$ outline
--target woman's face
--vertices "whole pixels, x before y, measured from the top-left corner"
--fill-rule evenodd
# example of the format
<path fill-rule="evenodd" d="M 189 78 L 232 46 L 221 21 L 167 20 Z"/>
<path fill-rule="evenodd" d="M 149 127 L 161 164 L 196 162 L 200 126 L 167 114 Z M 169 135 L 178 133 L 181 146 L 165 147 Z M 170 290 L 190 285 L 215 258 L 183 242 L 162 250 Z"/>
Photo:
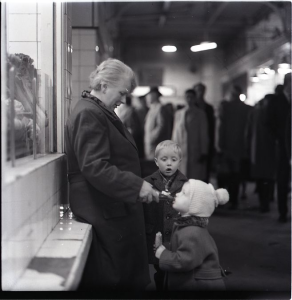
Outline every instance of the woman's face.
<path fill-rule="evenodd" d="M 130 79 L 123 79 L 115 85 L 110 84 L 106 84 L 106 88 L 104 91 L 105 96 L 104 99 L 105 99 L 104 103 L 110 110 L 115 111 L 113 110 L 121 104 L 124 104 L 126 101 L 126 95 L 129 93 L 131 85 Z"/>
<path fill-rule="evenodd" d="M 189 193 L 189 189 L 190 187 L 188 182 L 186 182 L 183 186 L 181 192 L 176 194 L 175 199 L 172 206 L 173 206 L 174 209 L 179 212 L 183 215 L 188 213 L 189 212 L 190 200 Z"/>

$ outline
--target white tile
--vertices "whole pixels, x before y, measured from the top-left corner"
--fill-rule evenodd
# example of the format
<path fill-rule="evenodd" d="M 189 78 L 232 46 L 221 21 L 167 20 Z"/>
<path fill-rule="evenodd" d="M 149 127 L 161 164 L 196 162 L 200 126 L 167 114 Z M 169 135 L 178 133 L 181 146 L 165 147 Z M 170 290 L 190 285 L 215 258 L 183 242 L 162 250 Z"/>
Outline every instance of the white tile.
<path fill-rule="evenodd" d="M 77 98 L 79 100 L 81 92 L 83 92 L 80 89 L 79 84 L 79 80 L 78 82 L 74 82 L 73 80 L 72 85 L 72 98 Z"/>
<path fill-rule="evenodd" d="M 2 243 L 2 277 L 2 289 L 5 290 L 10 290 L 15 283 L 17 279 L 18 275 L 18 272 L 16 272 L 16 259 L 13 255 L 13 248 L 15 247 L 14 242 L 9 241 L 5 241 L 3 242 Z"/>
<path fill-rule="evenodd" d="M 69 52 L 68 43 L 66 42 L 63 43 L 64 50 L 63 54 L 64 64 L 64 69 L 67 70 L 68 66 L 68 50 Z"/>
<path fill-rule="evenodd" d="M 5 184 L 7 185 L 2 185 L 2 197 L 1 199 L 2 203 L 5 202 L 9 202 L 13 201 L 12 196 L 12 194 L 13 184 Z"/>
<path fill-rule="evenodd" d="M 68 18 L 67 21 L 67 42 L 70 44 L 72 44 L 72 26 L 70 18 Z"/>
<path fill-rule="evenodd" d="M 2 235 L 2 240 L 8 240 L 10 237 L 11 236 L 14 225 L 13 210 L 14 205 L 13 202 L 2 202 L 1 211 L 2 229 L 1 227 Z"/>
<path fill-rule="evenodd" d="M 68 68 L 67 69 L 70 73 L 71 75 L 72 73 L 72 52 L 68 53 Z"/>
<path fill-rule="evenodd" d="M 38 253 L 37 252 L 37 257 L 53 257 L 68 258 L 73 257 L 77 255 L 79 250 L 82 243 L 81 241 L 57 241 L 47 240 L 42 246 L 42 247 Z"/>
<path fill-rule="evenodd" d="M 72 57 L 72 75 L 74 72 L 74 68 L 78 68 L 76 69 L 78 70 L 80 63 L 80 51 L 76 50 L 73 50 Z"/>
<path fill-rule="evenodd" d="M 34 14 L 12 14 L 10 15 L 9 16 L 9 41 L 36 41 L 36 30 L 37 32 L 36 23 L 36 15 Z"/>
<path fill-rule="evenodd" d="M 34 65 L 36 68 L 38 64 L 37 57 L 37 43 L 35 42 L 9 42 L 8 49 L 9 54 L 22 53 L 23 53 L 31 57 L 34 61 L 33 65 Z"/>
<path fill-rule="evenodd" d="M 63 21 L 63 42 L 64 42 L 68 43 L 68 39 L 67 35 L 68 31 L 67 30 L 67 26 L 68 20 L 66 16 L 64 16 Z"/>
<path fill-rule="evenodd" d="M 73 29 L 72 30 L 72 38 L 73 52 L 73 54 L 75 50 L 76 51 L 80 49 L 80 37 L 78 33 Z"/>
<path fill-rule="evenodd" d="M 43 16 L 42 14 L 38 14 L 37 17 L 38 22 L 37 23 L 37 36 L 36 40 L 39 42 L 42 41 L 43 36 L 42 35 L 42 20 Z"/>
<path fill-rule="evenodd" d="M 96 45 L 96 41 L 94 37 L 92 36 L 85 35 L 81 35 L 80 38 L 80 44 L 82 48 L 82 50 L 95 50 Z"/>
<path fill-rule="evenodd" d="M 8 3 L 8 9 L 10 14 L 13 13 L 21 13 L 23 14 L 28 13 L 35 14 L 36 12 L 37 5 L 35 1 L 35 3 L 21 2 L 16 2 L 18 3 L 10 2 L 12 3 Z"/>
<path fill-rule="evenodd" d="M 77 66 L 72 65 L 72 78 L 73 82 L 79 82 L 80 80 L 79 64 L 78 66 L 76 65 Z M 74 61 L 74 54 L 73 56 L 73 63 Z"/>
<path fill-rule="evenodd" d="M 41 50 L 42 52 L 42 44 L 44 43 L 40 42 L 37 42 L 38 59 L 38 60 L 36 65 L 35 65 L 37 69 L 42 69 L 42 55 L 40 54 L 42 54 Z"/>
<path fill-rule="evenodd" d="M 96 67 L 96 52 L 94 51 L 82 51 L 80 54 L 80 65 L 85 66 L 91 66 Z"/>
<path fill-rule="evenodd" d="M 70 74 L 69 77 L 69 98 L 72 99 L 72 74 Z"/>
<path fill-rule="evenodd" d="M 27 269 L 23 276 L 23 278 L 14 286 L 13 290 L 16 291 L 52 291 L 63 290 L 64 288 L 62 285 L 64 278 L 58 275 L 51 273 L 41 273 L 37 271 L 29 269 Z"/>
<path fill-rule="evenodd" d="M 69 17 L 72 21 L 72 2 L 67 2 L 67 13 L 68 19 Z"/>
<path fill-rule="evenodd" d="M 94 29 L 80 29 L 79 32 L 80 35 L 83 36 L 89 36 L 93 39 L 95 40 L 96 38 L 96 30 Z"/>
<path fill-rule="evenodd" d="M 80 81 L 80 91 L 87 90 L 89 90 L 89 80 L 87 81 Z"/>
<path fill-rule="evenodd" d="M 90 75 L 94 70 L 96 66 L 92 65 L 94 66 L 80 66 L 80 81 L 87 81 L 89 86 L 89 77 Z"/>

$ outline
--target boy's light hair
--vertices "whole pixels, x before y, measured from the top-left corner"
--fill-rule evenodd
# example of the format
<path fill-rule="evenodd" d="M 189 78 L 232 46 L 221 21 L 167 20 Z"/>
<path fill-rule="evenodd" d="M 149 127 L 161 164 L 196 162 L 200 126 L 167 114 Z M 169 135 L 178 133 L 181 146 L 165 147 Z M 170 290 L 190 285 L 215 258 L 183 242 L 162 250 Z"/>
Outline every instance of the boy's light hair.
<path fill-rule="evenodd" d="M 182 159 L 182 151 L 180 146 L 175 142 L 171 140 L 166 140 L 161 142 L 156 146 L 155 153 L 154 157 L 157 158 L 160 152 L 163 148 L 172 148 L 174 152 L 178 154 L 180 159 Z"/>

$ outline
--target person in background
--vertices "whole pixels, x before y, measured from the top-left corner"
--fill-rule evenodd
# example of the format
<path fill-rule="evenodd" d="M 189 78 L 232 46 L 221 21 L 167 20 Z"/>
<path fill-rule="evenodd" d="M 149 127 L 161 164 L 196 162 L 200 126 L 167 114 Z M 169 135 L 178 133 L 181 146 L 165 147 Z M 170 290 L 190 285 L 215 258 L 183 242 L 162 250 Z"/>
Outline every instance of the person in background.
<path fill-rule="evenodd" d="M 270 211 L 270 203 L 273 199 L 275 179 L 276 179 L 276 137 L 274 129 L 271 126 L 267 110 L 270 104 L 275 101 L 276 96 L 272 94 L 268 94 L 256 104 L 249 115 L 246 131 L 246 143 L 247 151 L 250 163 L 250 178 L 255 180 L 257 185 L 257 191 L 259 196 L 260 208 L 261 213 L 265 213 Z"/>
<path fill-rule="evenodd" d="M 134 139 L 139 153 L 139 157 L 141 157 L 140 154 L 142 149 L 140 148 L 142 147 L 141 142 L 141 138 L 143 135 L 143 131 L 142 124 L 141 124 L 137 113 L 135 108 L 132 105 L 132 99 L 130 95 L 126 95 L 126 101 L 125 105 L 121 105 L 119 108 L 119 113 L 118 115 L 121 120 L 129 132 L 130 132 Z"/>
<path fill-rule="evenodd" d="M 287 222 L 288 206 L 289 185 L 291 178 L 291 108 L 291 73 L 287 73 L 284 78 L 283 88 L 283 92 L 276 91 L 276 98 L 269 107 L 270 123 L 272 123 L 276 137 L 278 146 L 277 171 L 277 194 L 279 218 L 278 221 L 282 223 Z"/>
<path fill-rule="evenodd" d="M 225 176 L 224 180 L 227 188 L 230 194 L 230 209 L 237 209 L 238 203 L 238 198 L 240 183 L 243 178 L 244 171 L 247 163 L 247 158 L 245 144 L 245 133 L 248 116 L 252 108 L 241 101 L 239 97 L 242 92 L 241 88 L 235 85 L 230 88 L 228 101 L 222 101 L 219 108 L 219 128 L 218 143 L 220 154 L 220 163 L 224 172 Z"/>
<path fill-rule="evenodd" d="M 209 219 L 218 205 L 222 205 L 228 202 L 229 195 L 226 189 L 217 189 L 216 191 L 212 185 L 198 180 L 190 179 L 183 186 L 182 191 L 176 195 L 172 205 L 174 209 L 180 213 L 180 217 L 175 220 L 171 237 L 171 245 L 169 249 L 162 245 L 159 235 L 155 244 L 155 255 L 159 260 L 159 267 L 167 273 L 166 288 L 169 291 L 196 291 L 200 290 L 207 291 L 225 291 L 225 286 L 224 279 L 225 273 L 220 265 L 218 250 L 215 242 L 209 233 L 207 228 Z"/>
<path fill-rule="evenodd" d="M 180 171 L 189 178 L 204 180 L 206 179 L 207 169 L 207 158 L 209 138 L 208 137 L 208 125 L 206 115 L 204 111 L 196 107 L 196 95 L 193 89 L 188 89 L 185 93 L 186 106 L 175 113 L 174 127 L 173 129 L 172 140 L 178 143 L 182 149 L 182 162 L 180 166 Z"/>
<path fill-rule="evenodd" d="M 155 239 L 155 235 L 158 231 L 163 232 L 163 244 L 169 247 L 172 227 L 175 217 L 177 217 L 177 212 L 172 208 L 171 201 L 166 199 L 167 200 L 161 200 L 157 203 L 143 204 L 144 212 L 146 233 L 148 253 L 148 258 L 149 264 L 153 264 L 156 271 L 154 275 L 154 279 L 157 291 L 161 291 L 163 288 L 163 284 L 165 277 L 165 272 L 159 268 L 158 260 L 153 253 L 153 246 Z M 166 140 L 159 143 L 156 148 L 154 161 L 159 169 L 143 180 L 147 181 L 156 189 L 161 192 L 163 191 L 172 196 L 179 192 L 187 179 L 178 169 L 182 159 L 180 146 L 176 143 L 170 140 Z"/>
<path fill-rule="evenodd" d="M 212 165 L 214 153 L 215 133 L 215 118 L 213 106 L 209 104 L 205 101 L 206 86 L 202 83 L 199 83 L 193 86 L 197 96 L 196 99 L 196 106 L 204 111 L 206 115 L 208 123 L 208 131 L 209 143 L 207 161 L 207 172 L 206 177 L 204 181 L 209 182 L 211 170 L 212 170 Z"/>
<path fill-rule="evenodd" d="M 145 95 L 146 99 L 147 106 L 150 108 L 146 116 L 145 124 L 144 129 L 144 144 L 145 158 L 153 162 L 155 149 L 158 144 L 163 140 L 170 139 L 171 131 L 170 127 L 172 122 L 171 121 L 170 116 L 167 109 L 164 109 L 159 99 L 162 94 L 159 92 L 158 87 L 151 87 L 149 93 Z"/>
<path fill-rule="evenodd" d="M 139 151 L 139 155 L 140 159 L 143 159 L 145 157 L 144 150 L 144 133 L 145 119 L 149 109 L 147 106 L 145 96 L 142 96 L 138 97 L 139 101 L 138 100 L 139 105 L 136 108 L 136 112 L 139 119 L 140 126 L 142 131 L 141 134 L 141 135 L 138 139 L 137 146 Z"/>
<path fill-rule="evenodd" d="M 91 246 L 85 267 L 79 290 L 92 291 L 143 291 L 150 282 L 142 202 L 150 203 L 154 200 L 158 201 L 158 194 L 151 185 L 140 177 L 140 164 L 137 149 L 133 138 L 113 110 L 125 101 L 126 96 L 133 91 L 136 85 L 134 73 L 132 69 L 117 59 L 106 59 L 90 74 L 90 82 L 91 92 L 83 91 L 81 100 L 77 103 L 67 121 L 65 131 L 65 150 L 67 157 L 67 168 L 69 184 L 69 201 L 71 209 L 77 220 L 91 224 L 93 229 Z"/>

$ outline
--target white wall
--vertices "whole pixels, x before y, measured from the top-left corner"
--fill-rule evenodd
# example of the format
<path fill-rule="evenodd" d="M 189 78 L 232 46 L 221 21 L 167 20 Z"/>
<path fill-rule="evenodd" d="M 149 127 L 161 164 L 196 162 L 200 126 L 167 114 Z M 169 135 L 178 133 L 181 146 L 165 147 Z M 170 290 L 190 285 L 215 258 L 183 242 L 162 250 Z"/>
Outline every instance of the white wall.
<path fill-rule="evenodd" d="M 23 171 L 28 174 L 24 176 L 18 175 L 11 180 L 7 179 L 2 188 L 1 214 L 2 240 L 2 290 L 10 290 L 29 263 L 47 236 L 52 230 L 59 220 L 59 204 L 63 202 L 66 198 L 67 188 L 66 163 L 64 155 L 56 155 L 60 158 L 47 156 L 36 161 L 35 164 L 39 164 L 38 168 L 33 167 L 29 174 L 27 167 L 19 167 L 17 171 L 19 175 Z M 6 169 L 6 175 L 10 171 L 14 171 Z"/>
<path fill-rule="evenodd" d="M 95 70 L 97 63 L 97 58 L 98 54 L 95 49 L 97 45 L 97 33 L 95 29 L 73 29 L 72 32 L 73 54 L 72 66 L 72 109 L 80 98 L 83 90 L 89 90 L 89 76 L 91 72 Z"/>
<path fill-rule="evenodd" d="M 59 154 L 46 155 L 35 160 L 31 157 L 16 160 L 16 167 L 12 168 L 10 162 L 2 161 L 1 230 L 2 286 L 2 290 L 10 290 L 16 282 L 40 247 L 47 236 L 52 230 L 59 220 L 59 207 L 61 203 L 67 203 L 67 191 L 66 160 L 61 150 Z M 35 60 L 35 66 L 46 80 L 41 80 L 40 99 L 43 97 L 51 103 L 53 95 L 47 93 L 53 82 L 53 47 L 51 42 L 53 38 L 53 4 L 27 3 L 9 3 L 7 13 L 7 47 L 8 53 L 22 53 L 27 54 Z M 61 46 L 57 50 L 58 54 L 62 53 L 61 47 L 65 47 L 66 50 L 71 42 L 70 5 L 63 4 L 58 6 L 58 24 L 63 23 L 56 35 L 62 38 Z M 64 57 L 56 68 L 63 71 L 64 78 L 57 77 L 57 85 L 64 89 L 64 94 L 55 100 L 59 103 L 71 100 L 70 81 L 71 60 L 69 52 L 63 50 Z M 71 108 L 66 102 L 64 106 L 58 106 L 57 115 L 64 119 L 63 107 Z M 5 90 L 5 86 L 1 85 L 1 91 Z M 63 127 L 58 128 L 58 132 L 63 131 Z M 6 150 L 5 143 L 2 147 Z M 1 84 L 6 83 L 1 80 Z M 5 116 L 5 111 L 1 113 Z"/>

